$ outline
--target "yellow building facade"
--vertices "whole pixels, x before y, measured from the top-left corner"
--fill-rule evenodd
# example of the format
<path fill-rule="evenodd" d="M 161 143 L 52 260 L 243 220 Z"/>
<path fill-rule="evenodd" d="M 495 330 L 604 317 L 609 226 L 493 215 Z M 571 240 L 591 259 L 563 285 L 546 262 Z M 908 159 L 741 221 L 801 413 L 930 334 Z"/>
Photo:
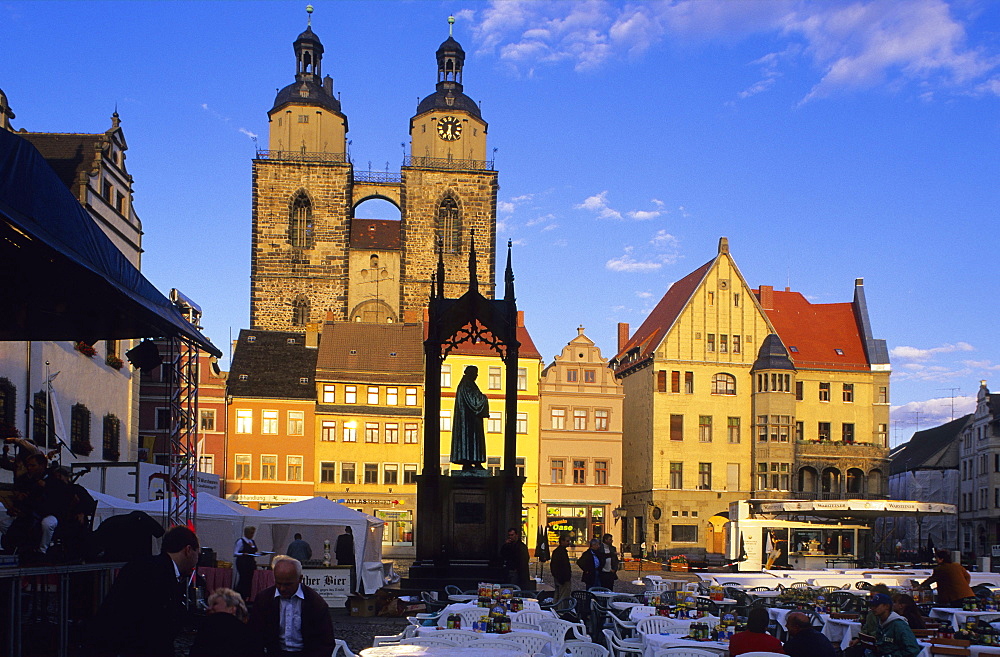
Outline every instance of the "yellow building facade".
<path fill-rule="evenodd" d="M 450 463 L 451 439 L 451 423 L 454 412 L 455 394 L 466 367 L 475 365 L 478 369 L 477 385 L 489 400 L 490 417 L 485 421 L 487 460 L 484 466 L 493 473 L 498 473 L 503 467 L 504 437 L 504 402 L 507 392 L 505 382 L 503 361 L 482 343 L 474 344 L 464 343 L 447 355 L 442 367 L 441 430 L 441 461 L 442 473 L 461 468 Z M 517 338 L 521 343 L 518 362 L 516 435 L 517 439 L 516 466 L 517 474 L 525 477 L 522 492 L 522 530 L 529 550 L 534 550 L 538 526 L 539 478 L 539 383 L 542 361 L 524 325 L 523 312 L 518 312 Z"/>
<path fill-rule="evenodd" d="M 611 532 L 619 543 L 621 536 L 620 510 L 623 467 L 621 442 L 623 393 L 621 384 L 607 366 L 599 348 L 579 327 L 578 333 L 542 372 L 540 388 L 539 522 L 543 523 L 550 546 L 554 548 L 560 535 L 569 536 L 571 550 L 583 551 L 589 539 Z"/>
<path fill-rule="evenodd" d="M 863 292 L 856 289 L 853 303 L 812 305 L 799 292 L 776 293 L 765 285 L 757 291 L 748 285 L 731 256 L 727 239 L 721 238 L 717 257 L 673 284 L 633 336 L 626 325 L 619 326 L 619 353 L 611 363 L 625 390 L 623 433 L 625 540 L 635 550 L 696 550 L 724 553 L 728 503 L 752 497 L 879 495 L 888 447 L 883 438 L 888 412 L 888 360 L 883 341 L 871 338 Z"/>

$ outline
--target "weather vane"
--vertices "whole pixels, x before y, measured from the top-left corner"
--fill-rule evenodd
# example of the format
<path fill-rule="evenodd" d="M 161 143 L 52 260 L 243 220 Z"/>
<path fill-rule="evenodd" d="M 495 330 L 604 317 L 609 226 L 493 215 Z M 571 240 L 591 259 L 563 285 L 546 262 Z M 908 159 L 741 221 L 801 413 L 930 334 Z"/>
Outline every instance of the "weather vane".
<path fill-rule="evenodd" d="M 455 18 L 452 14 L 448 17 L 449 29 L 449 37 L 453 37 L 453 27 L 455 22 Z"/>
<path fill-rule="evenodd" d="M 307 26 L 311 28 L 311 15 L 314 11 L 314 7 L 311 5 L 307 5 L 306 10 L 308 16 L 307 21 Z"/>

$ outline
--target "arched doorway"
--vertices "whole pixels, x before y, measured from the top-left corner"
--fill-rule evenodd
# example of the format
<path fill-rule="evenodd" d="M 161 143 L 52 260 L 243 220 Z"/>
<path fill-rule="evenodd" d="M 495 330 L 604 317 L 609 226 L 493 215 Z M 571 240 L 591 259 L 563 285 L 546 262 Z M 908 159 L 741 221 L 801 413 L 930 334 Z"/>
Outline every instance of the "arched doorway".
<path fill-rule="evenodd" d="M 815 495 L 819 492 L 819 475 L 816 469 L 808 466 L 800 468 L 798 472 L 798 490 L 803 493 Z"/>
<path fill-rule="evenodd" d="M 823 470 L 821 480 L 821 487 L 822 493 L 825 499 L 838 499 L 841 493 L 841 473 L 839 469 L 835 468 L 827 468 Z"/>
<path fill-rule="evenodd" d="M 864 490 L 865 475 L 863 471 L 857 468 L 851 468 L 847 470 L 846 477 L 846 493 L 853 496 L 859 496 L 863 494 Z"/>

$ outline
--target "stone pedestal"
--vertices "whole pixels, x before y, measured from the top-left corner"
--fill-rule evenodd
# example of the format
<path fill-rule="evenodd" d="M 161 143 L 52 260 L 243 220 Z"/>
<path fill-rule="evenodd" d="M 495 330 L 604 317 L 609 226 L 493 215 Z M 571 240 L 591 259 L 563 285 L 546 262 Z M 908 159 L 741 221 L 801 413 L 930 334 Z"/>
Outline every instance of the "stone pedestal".
<path fill-rule="evenodd" d="M 402 587 L 426 590 L 442 590 L 448 584 L 454 584 L 465 590 L 474 589 L 479 582 L 510 583 L 510 574 L 502 567 L 498 552 L 506 537 L 507 528 L 521 526 L 521 496 L 524 477 L 502 473 L 494 476 L 458 475 L 454 476 L 424 475 L 417 476 L 417 558 L 409 572 L 409 577 L 402 582 Z"/>

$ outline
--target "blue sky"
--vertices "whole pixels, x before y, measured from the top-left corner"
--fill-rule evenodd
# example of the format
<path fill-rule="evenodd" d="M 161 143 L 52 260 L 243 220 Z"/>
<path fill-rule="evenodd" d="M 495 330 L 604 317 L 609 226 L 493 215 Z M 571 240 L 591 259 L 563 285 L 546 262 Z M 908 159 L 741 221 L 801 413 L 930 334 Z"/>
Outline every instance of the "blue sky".
<path fill-rule="evenodd" d="M 318 2 L 312 24 L 325 46 L 324 72 L 332 76 L 348 117 L 355 169 L 398 170 L 417 99 L 434 91 L 436 46 L 447 36 L 447 15 L 456 14 L 455 35 L 467 51 L 465 92 L 480 102 L 500 175 L 498 242 L 513 239 L 519 304 L 546 363 L 583 327 L 609 357 L 614 354 L 618 321 L 637 326 L 671 283 L 715 256 L 719 236 L 728 236 L 734 257 L 750 285 L 789 286 L 817 303 L 850 301 L 855 277 L 864 277 L 874 333 L 889 342 L 893 365 L 893 443 L 952 417 L 970 411 L 981 378 L 1000 391 L 1000 349 L 995 288 L 1000 194 L 1000 2 L 966 0 L 807 2 L 714 0 L 659 2 Z M 305 25 L 304 2 L 0 2 L 0 84 L 17 115 L 13 126 L 31 131 L 100 132 L 117 106 L 129 145 L 127 165 L 135 180 L 135 204 L 144 226 L 143 272 L 164 292 L 175 286 L 204 306 L 206 333 L 220 346 L 249 322 L 250 164 L 256 135 L 266 144 L 267 116 L 276 91 L 294 77 L 292 42 Z M 389 208 L 371 202 L 358 216 L 399 217 Z"/>

